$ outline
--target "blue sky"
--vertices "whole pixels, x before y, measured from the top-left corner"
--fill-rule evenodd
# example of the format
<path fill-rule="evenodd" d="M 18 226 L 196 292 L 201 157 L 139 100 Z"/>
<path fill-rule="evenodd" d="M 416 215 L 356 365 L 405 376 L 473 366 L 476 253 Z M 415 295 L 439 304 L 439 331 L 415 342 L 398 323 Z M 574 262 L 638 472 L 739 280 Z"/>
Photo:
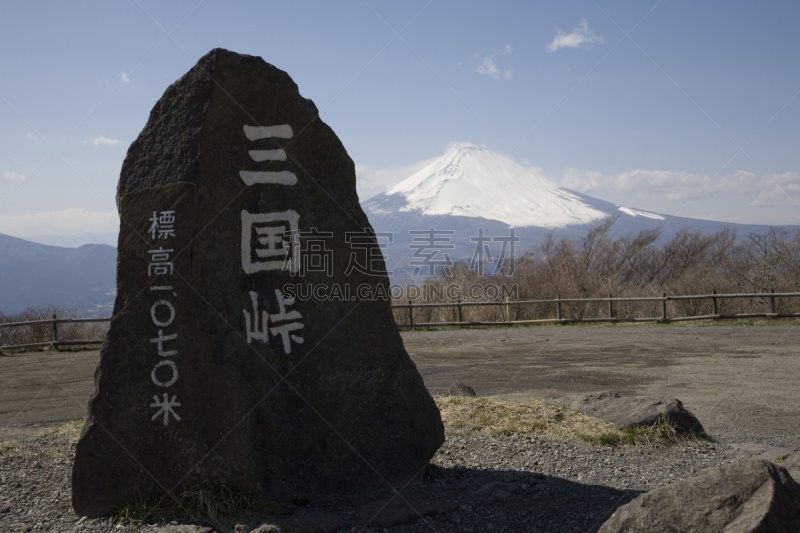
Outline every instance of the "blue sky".
<path fill-rule="evenodd" d="M 356 164 L 362 200 L 398 182 L 422 161 L 441 155 L 450 142 L 474 142 L 541 169 L 552 179 L 572 189 L 616 203 L 681 216 L 763 224 L 797 224 L 800 219 L 800 33 L 796 31 L 800 2 L 461 2 L 433 1 L 251 2 L 187 1 L 153 2 L 139 0 L 112 2 L 4 2 L 0 30 L 0 69 L 0 233 L 22 236 L 115 232 L 114 192 L 124 154 L 165 89 L 214 46 L 257 55 L 289 73 L 339 136 Z"/>

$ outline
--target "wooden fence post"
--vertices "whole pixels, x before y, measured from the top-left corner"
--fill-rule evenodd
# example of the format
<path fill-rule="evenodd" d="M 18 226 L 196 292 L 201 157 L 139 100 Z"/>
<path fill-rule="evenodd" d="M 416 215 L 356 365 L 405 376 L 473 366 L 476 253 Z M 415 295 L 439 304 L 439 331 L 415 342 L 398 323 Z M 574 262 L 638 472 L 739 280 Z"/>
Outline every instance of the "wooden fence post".
<path fill-rule="evenodd" d="M 663 292 L 662 297 L 663 297 L 662 304 L 662 321 L 665 322 L 667 321 L 667 294 Z"/>
<path fill-rule="evenodd" d="M 557 320 L 561 320 L 562 316 L 561 307 L 561 303 L 557 300 L 560 300 L 560 295 L 556 295 L 556 316 Z"/>
<path fill-rule="evenodd" d="M 52 344 L 55 349 L 58 350 L 58 326 L 56 322 L 53 322 L 52 327 Z M 52 314 L 52 319 L 55 321 L 57 318 L 57 317 L 56 313 Z"/>
<path fill-rule="evenodd" d="M 510 313 L 510 305 L 507 303 L 511 300 L 510 299 L 507 295 L 505 298 L 505 309 L 506 321 L 510 322 L 512 321 Z"/>
<path fill-rule="evenodd" d="M 614 317 L 613 310 L 612 294 L 610 292 L 609 296 L 608 309 L 609 318 L 613 318 Z"/>
<path fill-rule="evenodd" d="M 775 314 L 776 312 L 775 297 L 771 295 L 770 300 L 770 312 L 771 314 Z M 774 288 L 769 291 L 774 294 L 775 291 Z"/>
<path fill-rule="evenodd" d="M 712 315 L 718 315 L 717 298 L 716 298 L 712 296 Z M 712 289 L 712 294 L 717 294 L 717 293 L 716 289 Z"/>
<path fill-rule="evenodd" d="M 462 311 L 461 300 L 460 295 L 457 300 L 458 306 L 458 322 L 461 323 L 463 322 Z"/>
<path fill-rule="evenodd" d="M 412 300 L 408 300 L 409 308 L 409 322 L 412 326 L 413 324 L 413 307 Z"/>

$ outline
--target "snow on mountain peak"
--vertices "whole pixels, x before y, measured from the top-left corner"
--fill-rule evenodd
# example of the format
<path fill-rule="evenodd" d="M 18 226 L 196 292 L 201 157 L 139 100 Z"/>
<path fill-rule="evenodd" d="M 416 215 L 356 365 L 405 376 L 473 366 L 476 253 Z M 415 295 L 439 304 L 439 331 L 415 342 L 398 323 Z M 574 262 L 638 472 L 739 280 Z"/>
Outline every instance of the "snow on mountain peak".
<path fill-rule="evenodd" d="M 447 153 L 405 180 L 394 186 L 368 203 L 383 212 L 382 205 L 391 204 L 400 212 L 420 211 L 425 215 L 447 215 L 483 218 L 500 221 L 515 227 L 535 226 L 549 228 L 562 228 L 569 225 L 584 224 L 606 217 L 607 213 L 595 209 L 578 197 L 545 177 L 539 168 L 522 166 L 508 157 L 482 146 L 469 143 L 451 143 Z"/>

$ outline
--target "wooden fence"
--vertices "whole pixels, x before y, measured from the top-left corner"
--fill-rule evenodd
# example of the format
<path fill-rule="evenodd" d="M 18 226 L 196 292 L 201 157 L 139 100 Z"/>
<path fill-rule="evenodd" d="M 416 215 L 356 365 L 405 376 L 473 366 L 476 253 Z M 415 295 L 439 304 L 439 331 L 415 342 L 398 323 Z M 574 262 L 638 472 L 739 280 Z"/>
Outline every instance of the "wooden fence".
<path fill-rule="evenodd" d="M 58 324 L 67 323 L 81 323 L 104 322 L 109 322 L 111 318 L 65 318 L 59 319 L 56 314 L 52 314 L 52 319 L 23 322 L 7 323 L 0 323 L 0 328 L 19 327 L 52 324 L 52 336 L 49 342 L 16 345 L 8 345 L 0 346 L 0 349 L 17 349 L 53 346 L 57 350 L 59 346 L 103 344 L 104 340 L 81 340 L 65 341 L 59 340 Z"/>
<path fill-rule="evenodd" d="M 800 293 L 795 292 L 789 293 L 755 293 L 717 294 L 715 290 L 710 294 L 701 295 L 669 296 L 665 293 L 658 297 L 631 297 L 615 298 L 611 295 L 606 298 L 575 298 L 563 299 L 558 296 L 554 299 L 540 300 L 511 301 L 507 298 L 503 301 L 481 302 L 463 302 L 459 300 L 449 303 L 414 303 L 410 300 L 405 304 L 392 304 L 392 309 L 408 309 L 408 322 L 397 324 L 402 328 L 452 326 L 484 326 L 536 324 L 563 324 L 597 322 L 658 322 L 663 323 L 693 320 L 752 318 L 800 317 L 800 313 L 776 313 L 776 298 L 785 298 L 800 297 Z M 756 313 L 722 314 L 718 313 L 718 299 L 759 298 L 769 303 L 770 312 Z M 614 302 L 661 302 L 661 316 L 641 318 L 622 318 L 615 315 Z M 591 302 L 608 302 L 607 316 L 590 318 L 563 318 L 562 313 L 562 303 L 589 303 Z M 669 317 L 667 313 L 667 301 L 710 300 L 712 313 L 704 315 L 682 316 Z M 457 308 L 458 321 L 440 322 L 414 322 L 414 310 L 425 308 Z M 515 306 L 529 306 L 532 305 L 547 305 L 553 307 L 554 318 L 527 320 L 511 320 L 511 309 Z M 497 306 L 504 320 L 494 321 L 464 321 L 463 316 L 464 307 Z"/>
<path fill-rule="evenodd" d="M 718 319 L 799 317 L 800 313 L 776 313 L 776 299 L 800 297 L 800 293 L 756 293 L 718 294 L 714 291 L 710 294 L 701 295 L 669 296 L 665 293 L 658 297 L 631 297 L 615 298 L 611 295 L 606 298 L 577 298 L 561 299 L 558 295 L 555 299 L 514 301 L 509 300 L 486 302 L 465 302 L 459 301 L 448 303 L 412 303 L 391 305 L 392 309 L 407 309 L 408 322 L 396 324 L 401 328 L 452 326 L 508 326 L 530 324 L 563 324 L 601 322 L 658 322 L 663 323 L 693 320 Z M 0 328 L 19 327 L 51 324 L 52 328 L 51 340 L 47 342 L 6 346 L 1 346 L 2 349 L 15 349 L 53 346 L 56 350 L 60 346 L 103 344 L 103 340 L 81 340 L 59 341 L 58 324 L 75 323 L 108 322 L 111 318 L 66 318 L 58 319 L 54 313 L 52 319 L 10 323 L 0 323 Z M 718 314 L 718 299 L 757 298 L 769 303 L 770 312 L 758 313 Z M 627 318 L 615 316 L 614 302 L 661 302 L 661 316 L 651 317 Z M 607 302 L 607 316 L 587 318 L 563 318 L 562 313 L 562 303 L 589 303 L 591 302 Z M 667 313 L 667 301 L 710 300 L 712 313 L 705 315 L 681 316 L 669 317 Z M 457 308 L 458 321 L 442 322 L 414 322 L 414 310 L 427 308 Z M 554 318 L 526 320 L 511 320 L 511 309 L 516 306 L 530 306 L 533 305 L 545 305 L 553 307 Z M 504 320 L 494 321 L 464 321 L 463 316 L 464 307 L 498 306 Z"/>

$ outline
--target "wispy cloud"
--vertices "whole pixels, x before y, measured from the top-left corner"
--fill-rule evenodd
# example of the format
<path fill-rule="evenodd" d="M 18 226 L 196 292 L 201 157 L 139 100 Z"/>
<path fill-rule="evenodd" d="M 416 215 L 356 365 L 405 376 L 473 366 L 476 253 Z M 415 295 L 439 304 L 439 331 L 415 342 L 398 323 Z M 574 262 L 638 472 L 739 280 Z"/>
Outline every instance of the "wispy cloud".
<path fill-rule="evenodd" d="M 99 137 L 94 137 L 84 142 L 86 144 L 91 144 L 96 147 L 105 146 L 114 146 L 119 145 L 121 141 L 117 139 L 110 139 L 103 136 L 97 136 Z"/>
<path fill-rule="evenodd" d="M 36 140 L 36 138 L 32 132 L 29 131 L 25 133 L 24 137 L 30 140 Z"/>
<path fill-rule="evenodd" d="M 588 28 L 588 23 L 586 19 L 581 19 L 577 27 L 575 27 L 571 33 L 567 34 L 556 27 L 554 39 L 547 47 L 548 52 L 555 52 L 561 48 L 584 49 L 590 49 L 596 44 L 604 44 L 605 40 L 596 34 Z"/>
<path fill-rule="evenodd" d="M 488 75 L 493 77 L 496 79 L 500 79 L 500 71 L 493 60 L 487 57 L 483 62 L 476 70 L 476 72 L 482 75 Z"/>
<path fill-rule="evenodd" d="M 706 198 L 723 195 L 746 195 L 752 198 L 749 204 L 753 206 L 800 205 L 800 172 L 788 172 L 779 174 L 759 175 L 743 170 L 728 174 L 713 176 L 706 174 L 679 171 L 645 170 L 638 169 L 614 174 L 605 174 L 593 171 L 581 171 L 568 168 L 558 180 L 564 186 L 579 192 L 590 193 L 598 191 L 623 192 L 641 199 L 660 199 L 677 202 L 684 201 L 694 198 Z"/>
<path fill-rule="evenodd" d="M 356 166 L 357 189 L 360 201 L 363 201 L 385 191 L 391 187 L 411 176 L 433 162 L 436 158 L 430 158 L 407 167 L 389 168 L 377 168 L 360 165 Z"/>
<path fill-rule="evenodd" d="M 788 172 L 786 173 L 770 175 L 765 182 L 766 187 L 760 191 L 757 198 L 751 202 L 751 206 L 764 206 L 766 207 L 780 205 L 800 205 L 800 173 L 796 172 Z"/>
<path fill-rule="evenodd" d="M 481 75 L 487 75 L 498 80 L 505 79 L 509 80 L 513 79 L 513 69 L 509 68 L 501 68 L 495 63 L 494 58 L 498 56 L 506 56 L 512 53 L 513 49 L 509 44 L 503 50 L 493 50 L 492 54 L 487 56 L 483 56 L 483 61 L 474 71 Z"/>
<path fill-rule="evenodd" d="M 119 230 L 119 218 L 116 211 L 88 211 L 78 208 L 72 208 L 60 211 L 50 211 L 12 215 L 6 214 L 0 214 L 0 233 L 23 237 L 33 235 L 52 234 L 65 235 L 77 233 L 110 233 Z"/>
<path fill-rule="evenodd" d="M 130 81 L 129 74 L 124 71 L 121 71 L 117 76 L 121 81 L 126 83 L 130 83 Z"/>
<path fill-rule="evenodd" d="M 16 172 L 6 170 L 3 174 L 4 178 L 16 181 L 21 181 L 26 179 L 26 176 Z"/>

